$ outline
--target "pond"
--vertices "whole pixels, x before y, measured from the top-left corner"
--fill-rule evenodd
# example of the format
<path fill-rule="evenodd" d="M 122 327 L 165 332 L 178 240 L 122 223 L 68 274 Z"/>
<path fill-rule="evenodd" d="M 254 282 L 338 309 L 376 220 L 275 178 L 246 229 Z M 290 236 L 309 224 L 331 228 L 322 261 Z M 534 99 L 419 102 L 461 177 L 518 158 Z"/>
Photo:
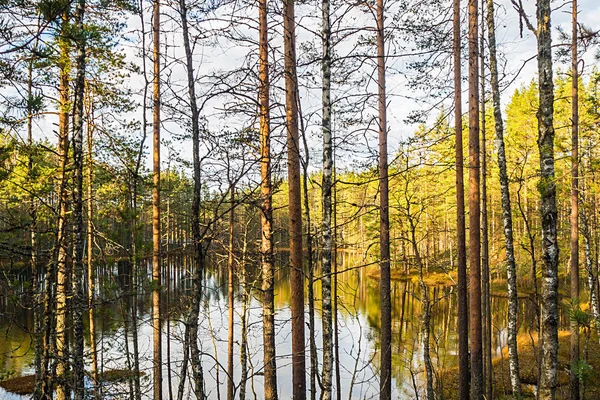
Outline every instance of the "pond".
<path fill-rule="evenodd" d="M 377 266 L 361 267 L 365 262 L 358 254 L 342 253 L 338 256 L 339 272 L 337 278 L 338 309 L 337 322 L 339 359 L 335 366 L 339 371 L 342 399 L 363 399 L 378 398 L 378 382 L 380 334 L 380 314 L 378 280 L 368 275 Z M 129 369 L 127 353 L 132 357 L 133 346 L 131 305 L 135 304 L 140 367 L 145 374 L 141 379 L 145 398 L 150 398 L 152 391 L 152 350 L 151 297 L 147 289 L 150 264 L 142 264 L 138 276 L 138 291 L 134 303 L 128 302 L 127 265 L 122 262 L 98 267 L 99 284 L 96 289 L 96 330 L 99 366 L 100 370 Z M 412 280 L 392 281 L 393 398 L 414 398 L 423 393 L 424 379 L 420 291 L 418 283 Z M 227 270 L 224 266 L 208 268 L 205 275 L 204 301 L 201 310 L 199 341 L 204 354 L 202 359 L 207 394 L 210 399 L 226 399 L 228 332 Z M 175 399 L 180 378 L 183 353 L 184 321 L 189 305 L 191 262 L 188 256 L 174 256 L 165 261 L 163 302 L 166 316 L 163 327 L 163 398 L 169 397 L 169 383 Z M 30 333 L 33 319 L 30 311 L 23 307 L 22 296 L 3 296 L 1 301 L 0 338 L 0 379 L 32 374 L 33 351 Z M 450 284 L 431 287 L 430 295 L 433 300 L 431 350 L 435 372 L 457 367 L 457 303 L 456 288 Z M 260 298 L 258 274 L 255 267 L 248 265 L 246 269 L 248 301 L 246 306 L 248 367 L 246 397 L 250 399 L 263 399 L 262 353 L 262 307 Z M 280 399 L 291 398 L 291 354 L 290 285 L 284 259 L 279 259 L 275 287 L 277 374 Z M 498 357 L 506 344 L 507 300 L 500 295 L 492 298 L 492 353 Z M 243 288 L 236 279 L 234 326 L 234 381 L 238 399 L 240 388 L 241 364 L 240 360 L 242 299 Z M 321 362 L 321 329 L 320 280 L 314 283 L 315 303 L 315 340 Z M 129 385 L 125 383 L 110 383 L 103 387 L 104 399 L 129 399 Z M 519 330 L 526 331 L 530 328 L 533 316 L 531 300 L 524 298 L 519 301 Z M 307 387 L 309 387 L 309 332 L 307 326 Z M 27 398 L 7 393 L 0 388 L 0 399 Z M 87 354 L 89 359 L 89 321 L 85 321 Z M 186 384 L 184 398 L 193 397 L 190 386 Z M 216 260 L 211 265 L 225 264 Z"/>

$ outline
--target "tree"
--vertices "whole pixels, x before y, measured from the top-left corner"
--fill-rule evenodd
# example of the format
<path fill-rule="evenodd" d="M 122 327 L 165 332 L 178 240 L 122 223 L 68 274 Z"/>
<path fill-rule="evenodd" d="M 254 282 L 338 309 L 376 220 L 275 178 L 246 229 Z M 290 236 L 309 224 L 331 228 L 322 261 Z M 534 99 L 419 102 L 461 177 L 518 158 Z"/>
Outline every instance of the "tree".
<path fill-rule="evenodd" d="M 296 67 L 295 22 L 294 12 L 295 4 L 294 0 L 285 0 L 283 9 L 284 27 L 284 69 L 286 93 L 286 116 L 289 198 L 288 206 L 289 214 L 290 249 L 290 281 L 292 293 L 291 305 L 292 323 L 292 354 L 293 396 L 294 400 L 303 400 L 306 396 L 304 325 L 304 283 L 302 241 L 302 221 L 300 175 L 300 150 L 298 122 L 298 89 Z"/>
<path fill-rule="evenodd" d="M 504 127 L 501 107 L 497 60 L 494 4 L 493 0 L 487 0 L 487 15 L 488 41 L 490 61 L 490 79 L 494 119 L 501 197 L 503 227 L 507 269 L 508 303 L 508 338 L 509 368 L 512 391 L 514 397 L 519 398 L 521 394 L 520 372 L 518 360 L 517 343 L 517 319 L 518 309 L 517 276 L 514 248 L 513 225 L 510 192 L 504 138 Z"/>
<path fill-rule="evenodd" d="M 463 150 L 462 127 L 461 48 L 461 37 L 460 0 L 453 0 L 453 47 L 454 69 L 454 119 L 455 141 L 456 189 L 456 204 L 457 253 L 458 291 L 458 334 L 459 372 L 458 395 L 461 400 L 468 398 L 469 394 L 468 324 L 467 291 L 466 231 L 464 189 L 464 159 Z"/>
<path fill-rule="evenodd" d="M 538 123 L 538 145 L 540 160 L 540 179 L 538 185 L 541 203 L 540 208 L 542 235 L 542 255 L 543 265 L 542 274 L 543 278 L 541 300 L 541 364 L 542 370 L 538 398 L 542 400 L 555 399 L 558 348 L 558 257 L 556 189 L 555 174 L 554 141 L 555 132 L 553 123 L 554 103 L 554 97 L 551 28 L 551 13 L 550 0 L 537 0 L 537 38 L 539 101 L 539 108 L 537 113 Z"/>
<path fill-rule="evenodd" d="M 162 334 L 161 303 L 160 299 L 161 289 L 161 232 L 160 209 L 160 141 L 161 125 L 160 109 L 161 105 L 160 92 L 160 74 L 161 70 L 160 55 L 160 0 L 154 0 L 153 7 L 153 40 L 154 44 L 153 61 L 154 70 L 153 83 L 154 96 L 153 101 L 153 178 L 152 204 L 153 208 L 152 217 L 153 252 L 152 269 L 152 315 L 153 337 L 153 400 L 162 400 Z"/>
<path fill-rule="evenodd" d="M 572 0 L 572 21 L 571 68 L 572 94 L 571 104 L 572 108 L 571 143 L 571 211 L 570 220 L 571 224 L 570 251 L 570 286 L 572 306 L 574 310 L 579 309 L 579 140 L 578 136 L 579 126 L 578 87 L 579 82 L 578 71 L 578 53 L 577 45 L 578 35 L 577 20 L 578 6 L 577 0 Z M 570 375 L 571 391 L 571 400 L 580 400 L 579 377 L 576 371 L 579 361 L 579 323 L 575 318 L 571 318 L 570 325 L 571 334 L 570 353 L 571 371 Z"/>
<path fill-rule="evenodd" d="M 331 274 L 333 240 L 332 233 L 332 204 L 333 144 L 331 128 L 331 37 L 330 14 L 330 0 L 322 0 L 322 46 L 323 50 L 322 65 L 322 116 L 323 150 L 322 203 L 322 301 L 323 314 L 322 318 L 323 330 L 323 361 L 322 384 L 322 400 L 330 400 L 332 396 L 333 346 L 332 305 Z"/>
<path fill-rule="evenodd" d="M 383 0 L 378 0 L 376 7 L 377 39 L 378 103 L 379 171 L 379 213 L 380 279 L 381 329 L 381 345 L 380 400 L 391 399 L 392 361 L 391 313 L 390 278 L 390 257 L 389 214 L 389 203 L 387 141 L 387 112 L 385 74 L 384 9 Z"/>
<path fill-rule="evenodd" d="M 75 13 L 76 35 L 76 46 L 77 50 L 76 65 L 77 71 L 74 92 L 73 153 L 74 174 L 73 197 L 74 252 L 73 295 L 74 363 L 73 367 L 74 389 L 74 400 L 83 400 L 85 395 L 84 386 L 84 348 L 83 315 L 86 305 L 84 294 L 83 269 L 85 232 L 83 218 L 83 145 L 85 84 L 86 62 L 86 43 L 84 26 L 85 0 L 78 0 Z"/>
<path fill-rule="evenodd" d="M 480 154 L 479 143 L 480 139 L 479 118 L 479 72 L 478 63 L 479 59 L 478 38 L 478 2 L 474 0 L 469 0 L 468 6 L 469 14 L 469 255 L 470 299 L 469 303 L 470 325 L 471 392 L 471 400 L 480 400 L 483 396 L 482 330 L 481 301 L 481 283 L 480 198 Z"/>
<path fill-rule="evenodd" d="M 269 90 L 270 92 L 268 49 L 267 0 L 259 0 L 259 113 L 260 125 L 259 129 L 260 141 L 260 171 L 261 179 L 260 184 L 261 242 L 261 262 L 263 301 L 263 349 L 265 400 L 277 400 L 277 383 L 275 343 L 274 300 L 274 273 L 273 248 L 273 229 L 271 168 L 270 107 Z"/>

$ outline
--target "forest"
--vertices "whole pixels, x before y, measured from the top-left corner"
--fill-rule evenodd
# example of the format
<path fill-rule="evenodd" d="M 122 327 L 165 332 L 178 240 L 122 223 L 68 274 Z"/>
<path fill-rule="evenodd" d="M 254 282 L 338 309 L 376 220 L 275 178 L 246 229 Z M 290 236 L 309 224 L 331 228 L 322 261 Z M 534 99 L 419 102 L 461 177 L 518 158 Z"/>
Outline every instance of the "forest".
<path fill-rule="evenodd" d="M 296 0 L 0 0 L 0 399 L 265 400 L 442 399 L 599 399 L 600 391 L 600 6 L 593 0 Z"/>

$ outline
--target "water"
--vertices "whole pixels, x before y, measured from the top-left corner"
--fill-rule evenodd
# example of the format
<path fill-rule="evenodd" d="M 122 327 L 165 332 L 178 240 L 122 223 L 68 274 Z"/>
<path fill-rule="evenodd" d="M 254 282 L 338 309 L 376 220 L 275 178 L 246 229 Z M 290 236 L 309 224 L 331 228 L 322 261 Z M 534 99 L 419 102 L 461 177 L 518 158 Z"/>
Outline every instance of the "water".
<path fill-rule="evenodd" d="M 364 261 L 356 255 L 341 253 L 338 280 L 339 372 L 343 399 L 363 399 L 378 398 L 379 349 L 380 344 L 379 323 L 380 314 L 378 281 L 368 276 L 368 267 L 358 268 Z M 420 292 L 418 284 L 410 281 L 392 281 L 393 398 L 415 398 L 415 390 L 423 394 L 424 377 Z M 228 317 L 226 268 L 213 266 L 206 273 L 199 334 L 207 394 L 210 399 L 226 398 Z M 127 369 L 125 320 L 131 322 L 130 307 L 125 300 L 127 280 L 123 278 L 126 268 L 121 264 L 99 268 L 100 283 L 97 287 L 97 311 L 96 322 L 99 366 L 102 370 Z M 163 326 L 163 394 L 168 399 L 168 377 L 170 373 L 173 395 L 177 395 L 181 366 L 184 331 L 183 321 L 188 313 L 190 283 L 189 258 L 174 257 L 169 260 L 168 284 L 162 300 L 169 317 Z M 32 324 L 31 312 L 16 304 L 14 299 L 4 298 L 1 305 L 0 331 L 0 379 L 32 373 L 33 352 L 28 331 Z M 432 287 L 430 295 L 434 302 L 432 310 L 432 336 L 431 349 L 434 369 L 438 371 L 457 366 L 457 291 L 451 286 Z M 291 338 L 289 277 L 286 268 L 277 269 L 275 293 L 278 391 L 282 399 L 291 398 Z M 246 389 L 248 399 L 263 399 L 262 354 L 262 308 L 259 291 L 251 288 L 260 286 L 256 267 L 247 266 L 250 297 L 247 313 L 248 325 L 248 379 Z M 150 294 L 141 290 L 136 299 L 141 370 L 145 373 L 141 382 L 146 398 L 150 398 L 152 387 L 152 338 Z M 492 343 L 493 354 L 499 355 L 506 342 L 506 298 L 492 297 L 493 332 Z M 240 354 L 241 334 L 240 315 L 241 309 L 241 287 L 236 285 L 234 381 L 238 398 L 241 372 Z M 129 399 L 129 386 L 124 384 L 107 384 L 103 389 L 106 399 Z M 314 284 L 315 297 L 316 344 L 319 350 L 319 366 L 321 342 L 320 280 Z M 531 302 L 524 298 L 520 303 L 520 331 L 526 330 L 531 325 Z M 0 399 L 20 399 L 25 397 L 8 394 L 0 388 Z M 150 266 L 145 264 L 140 273 L 141 278 L 149 276 Z M 130 351 L 134 348 L 130 328 L 126 339 Z M 187 385 L 185 398 L 192 397 L 191 387 Z M 86 323 L 86 344 L 89 354 L 89 336 Z M 310 362 L 307 356 L 307 388 Z M 306 328 L 307 354 L 309 334 Z M 140 287 L 147 280 L 140 278 Z M 215 260 L 212 265 L 225 264 Z"/>

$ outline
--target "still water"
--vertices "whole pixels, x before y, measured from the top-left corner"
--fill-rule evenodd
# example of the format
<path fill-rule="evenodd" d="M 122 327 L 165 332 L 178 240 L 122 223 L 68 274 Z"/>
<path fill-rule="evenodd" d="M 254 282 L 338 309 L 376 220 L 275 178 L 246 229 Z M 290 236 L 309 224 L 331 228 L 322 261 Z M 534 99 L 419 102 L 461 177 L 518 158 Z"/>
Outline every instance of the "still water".
<path fill-rule="evenodd" d="M 365 261 L 357 255 L 345 253 L 338 256 L 338 322 L 339 372 L 343 399 L 369 399 L 378 397 L 378 381 L 380 336 L 379 321 L 380 315 L 378 281 L 368 275 L 369 267 L 359 267 Z M 396 281 L 392 283 L 393 323 L 393 398 L 414 398 L 423 393 L 424 373 L 421 337 L 422 333 L 420 291 L 418 284 L 412 281 Z M 98 267 L 96 330 L 99 366 L 100 370 L 128 369 L 126 351 L 133 352 L 130 306 L 127 301 L 124 265 L 115 264 Z M 228 321 L 227 278 L 226 268 L 212 267 L 205 274 L 204 303 L 201 310 L 199 341 L 204 354 L 202 359 L 207 393 L 210 399 L 226 399 Z M 165 290 L 163 301 L 168 317 L 163 326 L 163 398 L 168 398 L 170 385 L 176 398 L 181 372 L 184 326 L 191 285 L 190 258 L 181 256 L 169 258 L 163 273 Z M 19 303 L 18 296 L 2 296 L 0 307 L 0 379 L 32 373 L 33 352 L 29 330 L 32 324 L 32 314 Z M 457 366 L 457 304 L 456 289 L 448 285 L 432 287 L 429 297 L 433 297 L 431 354 L 436 372 Z M 263 399 L 262 352 L 262 307 L 260 298 L 258 274 L 248 265 L 246 290 L 249 294 L 247 308 L 248 366 L 247 399 Z M 291 350 L 290 295 L 289 279 L 285 268 L 278 268 L 275 289 L 278 391 L 282 399 L 291 398 Z M 140 289 L 136 299 L 140 367 L 143 372 L 142 383 L 146 398 L 151 396 L 152 354 L 151 304 L 149 292 Z M 506 298 L 492 297 L 492 352 L 498 356 L 506 343 Z M 237 280 L 236 287 L 234 326 L 234 378 L 237 399 L 240 391 L 241 301 L 243 288 Z M 317 279 L 314 285 L 315 301 L 315 339 L 320 361 L 321 338 L 320 283 Z M 102 390 L 106 399 L 129 399 L 129 385 L 108 383 Z M 520 330 L 528 330 L 532 319 L 530 301 L 524 298 L 520 303 Z M 137 287 L 147 287 L 150 265 L 142 265 Z M 22 399 L 26 397 L 10 394 L 0 389 L 0 399 Z M 193 398 L 190 385 L 186 385 L 185 398 Z M 86 323 L 86 336 L 89 358 L 89 336 Z M 307 387 L 310 363 L 307 357 Z M 310 331 L 306 327 L 307 350 Z M 222 264 L 218 259 L 212 265 Z"/>

